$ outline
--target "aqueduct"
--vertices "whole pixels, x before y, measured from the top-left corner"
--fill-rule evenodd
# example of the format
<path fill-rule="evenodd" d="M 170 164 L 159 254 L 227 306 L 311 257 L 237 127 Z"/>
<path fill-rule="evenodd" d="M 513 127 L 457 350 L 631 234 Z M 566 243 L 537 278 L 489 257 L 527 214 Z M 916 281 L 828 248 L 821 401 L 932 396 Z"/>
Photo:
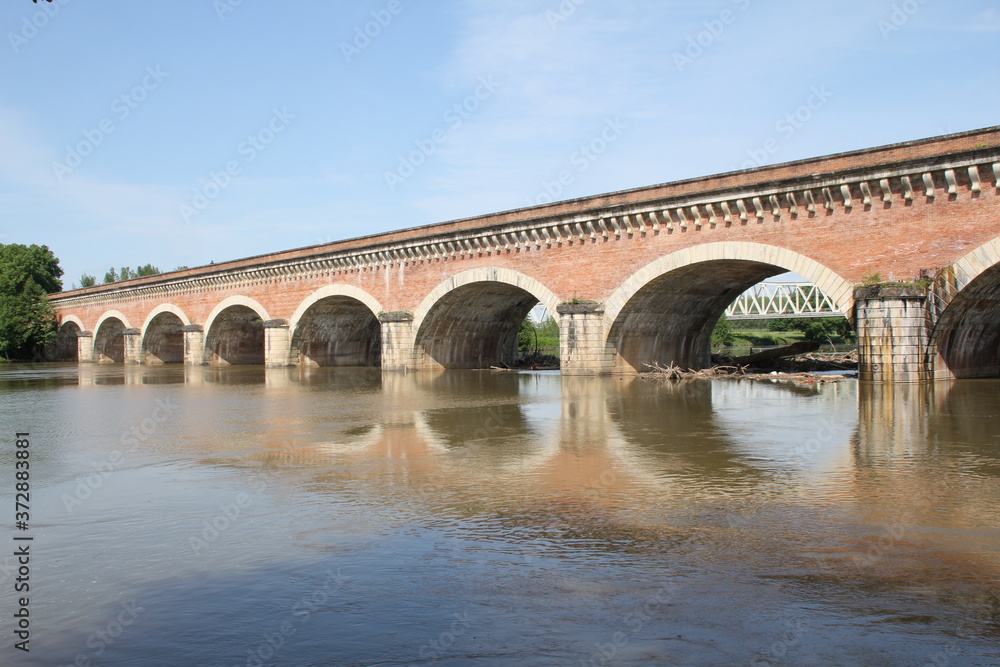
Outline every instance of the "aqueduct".
<path fill-rule="evenodd" d="M 739 294 L 765 278 L 792 270 L 820 288 L 857 329 L 863 379 L 900 382 L 1000 375 L 1000 126 L 987 129 L 618 192 L 325 244 L 51 295 L 60 323 L 57 355 L 83 362 L 380 366 L 386 370 L 483 367 L 508 361 L 515 351 L 518 325 L 537 302 L 558 316 L 563 373 L 633 373 L 654 362 L 700 367 L 708 364 L 710 333 L 716 320 Z"/>

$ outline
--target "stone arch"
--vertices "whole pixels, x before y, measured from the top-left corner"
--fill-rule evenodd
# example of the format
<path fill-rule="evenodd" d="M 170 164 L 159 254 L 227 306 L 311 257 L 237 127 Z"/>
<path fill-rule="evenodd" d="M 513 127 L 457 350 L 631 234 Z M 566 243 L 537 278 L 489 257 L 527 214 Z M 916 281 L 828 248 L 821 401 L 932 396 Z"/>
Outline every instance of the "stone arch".
<path fill-rule="evenodd" d="M 207 318 L 205 326 L 205 353 L 207 363 L 215 365 L 263 365 L 265 361 L 263 324 L 271 318 L 265 308 L 252 298 L 241 296 L 232 296 L 225 299 L 216 306 Z"/>
<path fill-rule="evenodd" d="M 541 302 L 554 316 L 559 300 L 555 294 L 538 280 L 511 269 L 494 267 L 482 267 L 461 272 L 442 282 L 427 295 L 414 313 L 414 362 L 417 367 L 434 368 L 476 368 L 510 362 L 516 353 L 517 333 L 521 323 L 535 304 Z"/>
<path fill-rule="evenodd" d="M 318 289 L 303 300 L 290 320 L 291 348 L 290 358 L 293 363 L 324 366 L 378 366 L 381 359 L 381 326 L 377 315 L 384 310 L 379 302 L 367 292 L 352 285 L 332 284 Z"/>
<path fill-rule="evenodd" d="M 60 327 L 64 324 L 70 323 L 74 323 L 81 331 L 85 331 L 86 328 L 81 318 L 77 316 L 72 314 L 62 315 L 60 319 Z"/>
<path fill-rule="evenodd" d="M 184 326 L 192 325 L 191 321 L 182 309 L 172 304 L 162 304 L 153 309 L 147 316 L 142 328 L 143 336 L 146 333 L 150 324 L 156 317 L 162 313 L 171 313 L 177 316 Z"/>
<path fill-rule="evenodd" d="M 109 310 L 102 314 L 98 320 L 93 330 L 94 334 L 96 336 L 101 327 L 107 319 L 112 318 L 118 319 L 126 329 L 131 328 L 131 325 L 128 319 L 124 314 L 117 310 Z"/>
<path fill-rule="evenodd" d="M 131 328 L 129 321 L 125 315 L 115 309 L 106 312 L 100 317 L 94 330 L 94 360 L 101 363 L 121 363 L 125 361 L 125 330 Z"/>
<path fill-rule="evenodd" d="M 183 327 L 191 324 L 190 320 L 181 308 L 169 303 L 155 307 L 148 315 L 142 329 L 141 356 L 146 363 L 154 364 L 169 363 L 184 363 L 184 340 Z"/>
<path fill-rule="evenodd" d="M 934 326 L 931 332 L 928 353 L 936 377 L 944 378 L 993 377 L 1000 375 L 1000 237 L 973 250 L 939 273 L 928 294 L 928 311 Z"/>
<path fill-rule="evenodd" d="M 54 361 L 78 361 L 78 335 L 84 330 L 80 319 L 74 316 L 62 317 L 62 322 L 58 325 L 56 339 L 53 345 L 46 348 L 45 353 L 46 359 Z"/>
<path fill-rule="evenodd" d="M 643 371 L 647 363 L 673 363 L 684 367 L 697 368 L 709 365 L 711 329 L 730 302 L 751 286 L 769 277 L 788 271 L 802 275 L 830 297 L 845 316 L 853 320 L 853 285 L 815 260 L 785 248 L 748 242 L 718 242 L 692 246 L 653 261 L 629 277 L 605 303 L 604 322 L 607 350 L 619 370 Z"/>

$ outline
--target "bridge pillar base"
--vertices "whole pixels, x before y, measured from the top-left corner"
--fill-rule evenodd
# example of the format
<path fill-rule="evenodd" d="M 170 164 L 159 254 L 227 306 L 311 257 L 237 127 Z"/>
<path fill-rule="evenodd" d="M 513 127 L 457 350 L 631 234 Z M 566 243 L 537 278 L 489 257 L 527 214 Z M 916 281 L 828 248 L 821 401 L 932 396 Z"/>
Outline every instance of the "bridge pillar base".
<path fill-rule="evenodd" d="M 124 329 L 123 336 L 124 340 L 123 351 L 123 361 L 127 364 L 137 364 L 141 363 L 141 330 L 137 328 Z"/>
<path fill-rule="evenodd" d="M 561 369 L 563 374 L 574 375 L 606 374 L 611 372 L 613 361 L 606 349 L 604 325 L 604 308 L 602 303 L 585 301 L 578 303 L 567 303 L 557 306 L 557 312 L 559 317 Z"/>
<path fill-rule="evenodd" d="M 403 311 L 379 313 L 378 318 L 381 324 L 381 339 L 382 343 L 381 358 L 381 365 L 383 370 L 405 370 L 412 365 L 413 347 L 413 313 Z"/>
<path fill-rule="evenodd" d="M 195 366 L 205 365 L 204 352 L 204 333 L 202 325 L 188 325 L 182 327 L 184 346 L 184 365 Z"/>
<path fill-rule="evenodd" d="M 859 379 L 865 381 L 893 383 L 919 382 L 931 379 L 932 375 L 927 359 L 928 333 L 928 316 L 925 290 L 907 286 L 858 287 L 855 291 L 859 362 Z"/>
<path fill-rule="evenodd" d="M 276 319 L 263 322 L 264 339 L 265 366 L 269 368 L 278 368 L 292 365 L 289 360 L 290 354 L 290 331 L 288 322 L 282 319 Z"/>
<path fill-rule="evenodd" d="M 81 363 L 94 363 L 94 334 L 89 331 L 80 331 L 77 335 L 77 360 Z"/>

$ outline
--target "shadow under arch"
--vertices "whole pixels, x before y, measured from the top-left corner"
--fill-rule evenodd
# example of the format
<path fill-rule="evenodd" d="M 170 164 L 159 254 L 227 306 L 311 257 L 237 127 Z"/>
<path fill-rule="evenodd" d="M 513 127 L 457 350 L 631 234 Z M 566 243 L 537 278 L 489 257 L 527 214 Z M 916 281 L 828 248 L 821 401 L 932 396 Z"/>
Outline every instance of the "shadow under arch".
<path fill-rule="evenodd" d="M 712 329 L 729 304 L 747 289 L 767 278 L 790 271 L 803 276 L 831 298 L 846 318 L 853 319 L 853 286 L 828 268 L 807 257 L 781 247 L 743 242 L 720 242 L 704 244 L 684 249 L 653 261 L 628 278 L 606 303 L 604 318 L 607 348 L 617 370 L 643 371 L 648 363 L 673 364 L 687 368 L 704 368 L 710 364 L 710 342 Z"/>
<path fill-rule="evenodd" d="M 264 332 L 263 323 L 271 318 L 265 309 L 255 300 L 241 296 L 233 296 L 226 299 L 216 306 L 206 322 L 205 351 L 205 360 L 210 365 L 263 365 L 265 360 Z"/>
<path fill-rule="evenodd" d="M 481 368 L 513 362 L 517 355 L 517 336 L 520 325 L 533 307 L 539 302 L 544 304 L 550 313 L 555 313 L 559 301 L 553 292 L 537 280 L 511 269 L 491 267 L 472 269 L 453 276 L 436 287 L 423 301 L 414 314 L 414 363 L 417 368 Z"/>
<path fill-rule="evenodd" d="M 94 332 L 94 345 L 93 350 L 94 360 L 100 363 L 123 363 L 125 359 L 125 345 L 124 336 L 125 330 L 132 327 L 124 314 L 116 310 L 112 310 L 104 313 L 99 319 Z"/>
<path fill-rule="evenodd" d="M 57 330 L 56 338 L 53 344 L 45 349 L 45 358 L 52 361 L 78 361 L 78 336 L 83 330 L 79 318 L 64 318 Z"/>
<path fill-rule="evenodd" d="M 142 337 L 141 354 L 144 362 L 150 364 L 172 364 L 184 362 L 184 340 L 183 327 L 191 324 L 190 320 L 182 310 L 172 304 L 163 304 L 151 311 L 147 317 L 142 329 Z"/>
<path fill-rule="evenodd" d="M 937 376 L 944 378 L 1000 377 L 1000 237 L 979 247 L 939 273 L 930 290 L 929 305 L 932 317 L 936 315 L 936 323 L 932 331 L 928 351 Z"/>
<path fill-rule="evenodd" d="M 384 310 L 378 301 L 365 291 L 351 285 L 335 284 L 320 288 L 304 299 L 290 321 L 291 340 L 290 361 L 296 364 L 310 366 L 379 366 L 381 362 L 381 325 L 376 314 Z"/>

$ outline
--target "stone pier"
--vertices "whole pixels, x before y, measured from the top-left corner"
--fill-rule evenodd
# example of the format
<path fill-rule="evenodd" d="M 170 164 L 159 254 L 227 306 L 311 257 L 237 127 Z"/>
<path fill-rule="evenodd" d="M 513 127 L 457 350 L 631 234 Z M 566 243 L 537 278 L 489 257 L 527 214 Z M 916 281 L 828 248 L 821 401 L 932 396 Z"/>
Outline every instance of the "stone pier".
<path fill-rule="evenodd" d="M 875 286 L 857 288 L 854 293 L 856 305 L 856 327 L 859 357 L 859 379 L 867 381 L 907 383 L 923 381 L 931 377 L 927 355 L 928 334 L 927 293 L 925 289 L 909 286 Z"/>

